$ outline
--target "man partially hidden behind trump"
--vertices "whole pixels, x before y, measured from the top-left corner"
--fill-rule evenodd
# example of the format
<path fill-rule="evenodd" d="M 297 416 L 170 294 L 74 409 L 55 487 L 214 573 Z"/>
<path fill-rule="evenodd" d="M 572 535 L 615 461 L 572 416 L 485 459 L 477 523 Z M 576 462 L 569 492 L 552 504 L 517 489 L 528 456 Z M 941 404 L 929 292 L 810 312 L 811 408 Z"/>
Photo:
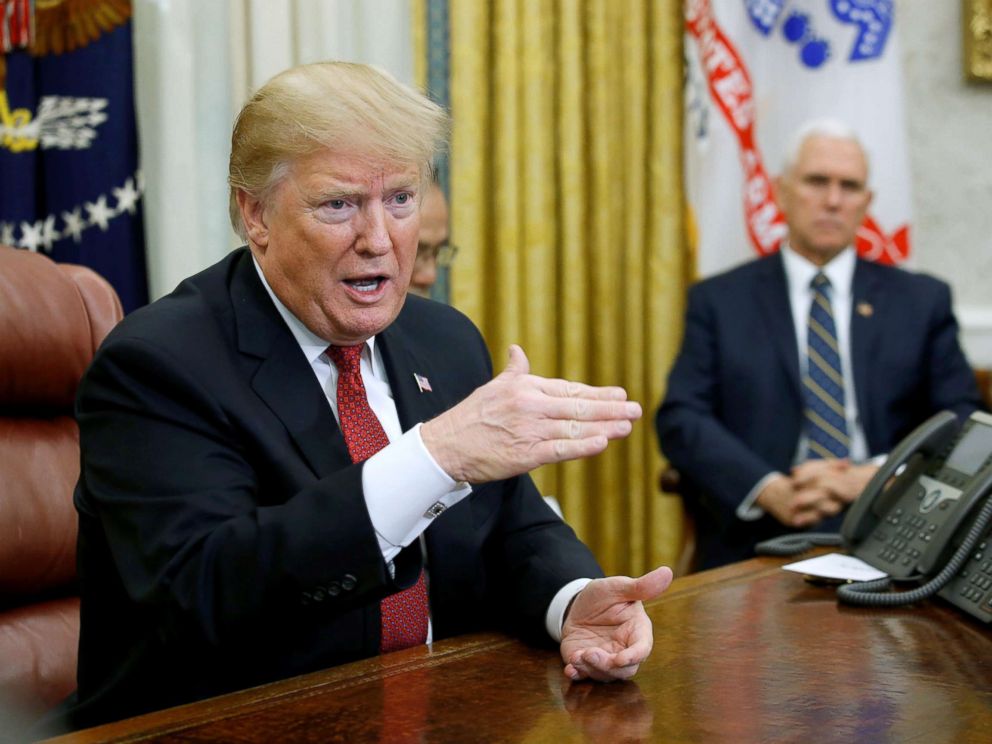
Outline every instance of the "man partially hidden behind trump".
<path fill-rule="evenodd" d="M 538 465 L 594 455 L 628 433 L 642 410 L 622 389 L 533 376 L 522 348 L 511 345 L 506 369 L 494 378 L 484 341 L 471 323 L 453 308 L 406 294 L 417 251 L 420 195 L 449 123 L 441 108 L 371 67 L 345 63 L 320 63 L 290 69 L 263 86 L 243 108 L 234 127 L 230 165 L 231 219 L 248 244 L 183 283 L 172 294 L 126 318 L 104 342 L 81 387 L 77 406 L 83 465 L 77 492 L 82 610 L 78 697 L 70 713 L 72 727 L 92 725 L 463 633 L 496 627 L 559 643 L 566 677 L 604 681 L 630 678 L 652 649 L 652 629 L 641 602 L 660 595 L 672 580 L 665 566 L 638 578 L 604 577 L 590 552 L 543 502 L 527 472 Z"/>

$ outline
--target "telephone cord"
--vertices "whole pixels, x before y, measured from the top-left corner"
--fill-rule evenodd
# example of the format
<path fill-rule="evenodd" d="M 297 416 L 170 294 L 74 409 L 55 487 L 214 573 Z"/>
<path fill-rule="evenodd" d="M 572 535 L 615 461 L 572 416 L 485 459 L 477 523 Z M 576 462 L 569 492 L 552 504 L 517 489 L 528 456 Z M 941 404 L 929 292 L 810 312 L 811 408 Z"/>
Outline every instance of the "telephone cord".
<path fill-rule="evenodd" d="M 926 583 L 914 589 L 893 593 L 880 593 L 890 588 L 892 582 L 889 578 L 843 585 L 838 588 L 837 594 L 839 601 L 860 606 L 896 606 L 915 603 L 933 596 L 946 586 L 959 572 L 965 563 L 992 521 L 992 498 L 988 498 L 962 543 L 942 570 Z"/>
<path fill-rule="evenodd" d="M 786 556 L 792 556 L 808 551 L 817 546 L 838 547 L 843 545 L 842 536 L 838 533 L 807 532 L 788 534 L 769 539 L 759 543 L 755 547 L 755 552 L 759 555 Z"/>

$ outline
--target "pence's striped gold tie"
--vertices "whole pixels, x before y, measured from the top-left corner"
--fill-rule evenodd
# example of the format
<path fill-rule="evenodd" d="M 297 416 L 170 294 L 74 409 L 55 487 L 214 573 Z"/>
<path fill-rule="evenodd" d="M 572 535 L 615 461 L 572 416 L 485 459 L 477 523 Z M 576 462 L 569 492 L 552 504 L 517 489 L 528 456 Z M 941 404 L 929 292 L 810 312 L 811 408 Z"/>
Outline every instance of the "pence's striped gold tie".
<path fill-rule="evenodd" d="M 836 331 L 830 300 L 830 281 L 824 274 L 818 272 L 812 281 L 813 296 L 808 321 L 807 372 L 804 379 L 805 409 L 810 459 L 847 457 L 849 453 L 849 438 L 846 425 L 844 382 Z"/>

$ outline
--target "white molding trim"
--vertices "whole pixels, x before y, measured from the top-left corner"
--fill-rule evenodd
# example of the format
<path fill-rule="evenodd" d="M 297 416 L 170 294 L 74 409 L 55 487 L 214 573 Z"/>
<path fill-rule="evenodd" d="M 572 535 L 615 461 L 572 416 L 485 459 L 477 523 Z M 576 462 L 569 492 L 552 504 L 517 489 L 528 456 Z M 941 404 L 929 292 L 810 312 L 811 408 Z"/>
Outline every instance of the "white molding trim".
<path fill-rule="evenodd" d="M 992 306 L 958 307 L 956 314 L 960 327 L 960 333 L 961 343 L 968 359 L 972 366 L 980 368 L 992 368 Z"/>

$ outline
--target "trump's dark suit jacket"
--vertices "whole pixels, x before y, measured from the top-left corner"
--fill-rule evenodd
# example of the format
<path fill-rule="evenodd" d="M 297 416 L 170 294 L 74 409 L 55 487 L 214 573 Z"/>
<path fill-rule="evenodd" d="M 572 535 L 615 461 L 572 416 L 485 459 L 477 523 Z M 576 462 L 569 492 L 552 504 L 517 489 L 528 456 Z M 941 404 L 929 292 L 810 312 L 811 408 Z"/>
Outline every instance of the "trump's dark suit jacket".
<path fill-rule="evenodd" d="M 695 516 L 701 568 L 752 557 L 755 542 L 790 531 L 768 515 L 756 522 L 743 522 L 734 515 L 737 507 L 754 485 L 770 471 L 790 471 L 804 419 L 797 345 L 782 257 L 778 254 L 745 264 L 690 288 L 682 348 L 669 375 L 666 395 L 655 419 L 662 451 L 683 478 L 687 509 Z M 963 418 L 982 405 L 973 373 L 959 345 L 948 286 L 934 278 L 858 259 L 854 274 L 850 340 L 854 382 L 859 416 L 871 455 L 887 453 L 903 436 L 935 412 L 948 408 Z M 837 530 L 842 516 L 816 527 Z"/>
<path fill-rule="evenodd" d="M 173 294 L 127 317 L 107 338 L 82 382 L 76 409 L 81 430 L 82 471 L 75 498 L 80 520 L 78 556 L 82 595 L 78 701 L 71 717 L 74 726 L 89 725 L 378 654 L 380 628 L 379 599 L 414 581 L 423 563 L 417 542 L 397 557 L 395 581 L 387 570 L 363 499 L 360 464 L 352 464 L 336 421 L 306 359 L 266 293 L 244 248 L 179 286 Z M 528 476 L 477 486 L 470 496 L 441 515 L 425 533 L 434 639 L 496 626 L 545 640 L 544 615 L 555 592 L 574 578 L 603 575 L 590 553 L 544 503 Z M 377 337 L 404 430 L 449 408 L 492 377 L 490 359 L 479 333 L 463 315 L 441 304 L 410 296 L 396 321 Z M 420 393 L 413 373 L 427 377 L 434 391 Z"/>

